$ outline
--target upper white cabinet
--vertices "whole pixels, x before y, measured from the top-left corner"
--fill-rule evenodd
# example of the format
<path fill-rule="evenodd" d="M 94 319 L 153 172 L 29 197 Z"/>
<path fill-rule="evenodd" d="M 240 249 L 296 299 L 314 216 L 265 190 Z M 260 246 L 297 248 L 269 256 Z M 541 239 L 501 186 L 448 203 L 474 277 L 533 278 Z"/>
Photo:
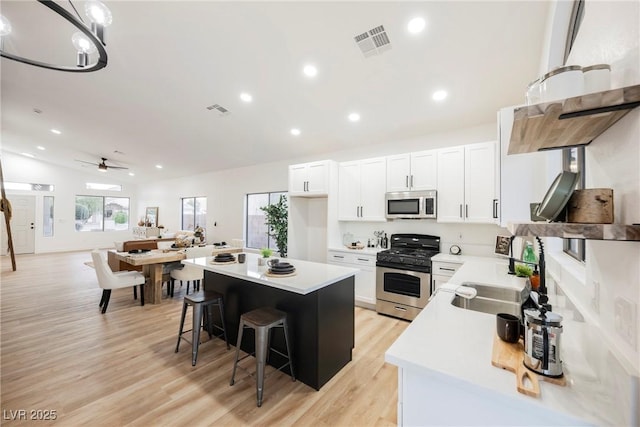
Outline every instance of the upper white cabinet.
<path fill-rule="evenodd" d="M 488 142 L 448 148 L 438 150 L 438 166 L 437 170 L 438 194 L 437 221 L 441 222 L 498 223 L 499 206 L 497 194 L 497 168 L 498 164 L 496 142 Z"/>
<path fill-rule="evenodd" d="M 330 162 L 329 160 L 293 165 L 289 165 L 289 196 L 318 197 L 328 195 Z"/>
<path fill-rule="evenodd" d="M 408 153 L 387 157 L 387 175 L 386 190 L 389 192 L 410 191 L 433 190 L 437 188 L 437 150 L 430 150 L 412 153 Z"/>
<path fill-rule="evenodd" d="M 353 221 L 386 221 L 385 212 L 386 157 L 339 163 L 338 202 L 338 220 Z"/>
<path fill-rule="evenodd" d="M 546 152 L 537 152 L 525 154 L 508 155 L 509 146 L 514 120 L 514 111 L 517 107 L 502 108 L 498 113 L 498 130 L 500 149 L 500 225 L 506 227 L 508 222 L 530 222 L 530 203 L 540 202 L 545 191 L 544 185 L 540 183 L 540 173 L 546 169 L 545 162 Z"/>

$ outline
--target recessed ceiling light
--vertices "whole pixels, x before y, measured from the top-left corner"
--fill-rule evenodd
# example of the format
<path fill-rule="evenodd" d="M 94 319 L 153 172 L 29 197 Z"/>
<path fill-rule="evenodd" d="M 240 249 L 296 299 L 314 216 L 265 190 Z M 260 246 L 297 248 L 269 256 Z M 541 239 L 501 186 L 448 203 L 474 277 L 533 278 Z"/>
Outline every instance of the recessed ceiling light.
<path fill-rule="evenodd" d="M 129 172 L 128 175 L 130 176 L 134 176 L 136 175 L 132 172 Z"/>
<path fill-rule="evenodd" d="M 162 169 L 164 167 L 162 165 L 158 164 L 154 166 L 158 169 Z"/>
<path fill-rule="evenodd" d="M 296 136 L 300 135 L 301 131 L 300 130 L 296 128 L 292 128 L 290 132 L 292 135 Z"/>
<path fill-rule="evenodd" d="M 24 152 L 20 153 L 24 156 L 31 158 L 35 158 L 36 157 L 32 154 Z"/>
<path fill-rule="evenodd" d="M 247 103 L 252 101 L 252 95 L 249 94 L 249 93 L 243 92 L 245 93 L 241 93 L 240 97 L 242 101 L 247 102 Z"/>
<path fill-rule="evenodd" d="M 424 19 L 420 17 L 417 17 L 410 20 L 407 26 L 408 31 L 413 34 L 415 34 L 419 33 L 423 31 L 426 25 L 426 23 Z"/>
<path fill-rule="evenodd" d="M 61 131 L 56 129 L 51 129 L 51 132 L 57 135 L 60 135 L 61 133 Z"/>
<path fill-rule="evenodd" d="M 348 119 L 352 122 L 356 122 L 360 120 L 360 114 L 354 112 L 354 113 L 349 114 Z"/>
<path fill-rule="evenodd" d="M 314 77 L 316 76 L 318 71 L 316 67 L 314 65 L 308 64 L 309 65 L 305 65 L 303 69 L 304 74 L 309 77 Z"/>
<path fill-rule="evenodd" d="M 448 95 L 446 91 L 442 90 L 438 90 L 434 92 L 432 96 L 432 99 L 436 101 L 440 101 L 444 100 L 447 96 Z"/>
<path fill-rule="evenodd" d="M 46 148 L 42 146 L 37 146 L 36 148 L 43 151 L 47 149 Z"/>

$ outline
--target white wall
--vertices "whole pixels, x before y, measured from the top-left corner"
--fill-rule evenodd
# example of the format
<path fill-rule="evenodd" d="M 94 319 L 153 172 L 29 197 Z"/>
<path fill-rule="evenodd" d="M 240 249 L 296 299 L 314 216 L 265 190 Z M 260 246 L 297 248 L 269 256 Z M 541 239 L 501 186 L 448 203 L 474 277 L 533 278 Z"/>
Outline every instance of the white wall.
<path fill-rule="evenodd" d="M 181 210 L 180 199 L 186 197 L 207 197 L 207 222 L 205 226 L 207 241 L 211 242 L 226 241 L 236 238 L 243 238 L 245 194 L 252 193 L 286 191 L 288 183 L 288 169 L 289 160 L 203 174 L 177 179 L 161 181 L 147 184 L 140 190 L 141 198 L 138 207 L 141 212 L 145 206 L 159 206 L 159 222 L 172 232 L 180 228 L 181 219 L 180 214 Z"/>
<path fill-rule="evenodd" d="M 288 165 L 310 161 L 323 160 L 316 158 L 296 158 L 278 162 L 203 174 L 186 178 L 151 183 L 142 188 L 138 209 L 142 212 L 145 206 L 159 206 L 160 223 L 171 230 L 179 229 L 180 219 L 180 197 L 207 196 L 208 207 L 206 228 L 208 241 L 229 241 L 233 238 L 242 238 L 244 229 L 244 203 L 246 194 L 273 191 L 286 191 L 288 184 Z M 496 123 L 488 123 L 480 126 L 448 132 L 428 135 L 420 138 L 370 146 L 365 149 L 347 150 L 328 154 L 322 158 L 338 161 L 345 161 L 457 145 L 496 140 Z M 501 229 L 495 226 L 477 226 L 464 224 L 460 226 L 437 225 L 433 234 L 459 228 L 465 229 L 465 236 L 476 236 L 469 246 L 469 253 L 473 253 L 473 246 L 478 243 L 486 245 L 482 250 L 492 252 L 496 233 Z M 373 231 L 387 226 L 391 230 L 397 229 L 406 232 L 422 232 L 428 221 L 410 222 L 403 225 L 399 221 L 394 225 L 387 223 L 354 224 L 363 233 L 372 235 Z M 318 239 L 323 235 L 322 217 L 313 215 L 313 232 L 308 239 Z M 333 231 L 324 240 L 330 245 L 339 244 L 342 231 Z M 316 246 L 305 242 L 303 253 L 314 253 L 314 259 L 321 257 Z M 317 203 L 318 201 L 297 202 L 305 208 L 304 215 L 309 215 L 307 205 Z M 447 243 L 457 235 L 455 231 L 448 231 Z M 340 227 L 350 227 L 347 222 Z"/>
<path fill-rule="evenodd" d="M 3 152 L 2 157 L 3 176 L 5 181 L 23 183 L 54 184 L 55 192 L 25 192 L 6 190 L 7 197 L 10 201 L 12 195 L 21 194 L 36 195 L 35 249 L 36 253 L 78 250 L 111 247 L 116 240 L 123 240 L 131 236 L 131 231 L 97 232 L 76 232 L 75 227 L 75 195 L 89 195 L 123 197 L 130 197 L 131 217 L 133 221 L 140 214 L 136 209 L 137 202 L 136 197 L 137 189 L 135 185 L 117 180 L 115 174 L 107 173 L 102 176 L 61 167 L 22 156 Z M 54 196 L 54 237 L 43 237 L 43 196 Z M 121 184 L 123 191 L 119 193 L 101 191 L 87 190 L 85 186 L 87 182 L 115 184 Z M 6 254 L 7 240 L 6 233 L 3 228 L 2 242 L 3 254 Z"/>
<path fill-rule="evenodd" d="M 609 387 L 612 405 L 617 408 L 626 425 L 636 425 L 640 419 L 640 411 L 638 399 L 640 362 L 640 335 L 638 306 L 640 308 L 640 242 L 586 241 L 586 261 L 583 265 L 562 253 L 552 253 L 548 264 L 549 269 L 562 291 L 585 319 L 565 318 L 565 338 L 579 340 L 584 357 L 595 371 L 599 379 Z M 612 88 L 622 87 L 640 84 L 640 2 L 602 1 L 587 0 L 583 22 L 567 63 L 585 66 L 602 63 L 611 64 Z M 614 222 L 627 224 L 640 223 L 640 109 L 636 108 L 585 148 L 586 188 L 612 188 L 614 192 Z M 557 151 L 548 153 L 548 170 L 560 171 Z M 629 320 L 621 320 L 619 306 L 627 303 L 635 317 Z M 626 339 L 618 332 L 620 322 L 627 323 L 631 330 L 631 339 Z M 549 238 L 548 247 L 561 247 L 561 239 Z M 563 308 L 562 297 L 558 309 Z"/>
<path fill-rule="evenodd" d="M 636 371 L 640 368 L 640 354 L 638 350 L 640 330 L 636 316 L 632 344 L 625 340 L 616 332 L 615 322 L 616 317 L 615 302 L 623 299 L 633 305 L 636 314 L 640 305 L 640 244 L 636 242 L 587 241 L 583 283 L 567 280 L 565 286 L 608 335 L 614 347 L 630 364 Z M 582 25 L 567 63 L 585 66 L 601 63 L 610 63 L 612 70 L 612 88 L 640 84 L 640 2 L 609 2 L 587 1 Z M 614 219 L 616 223 L 640 223 L 640 111 L 635 109 L 586 147 L 586 188 L 614 188 Z M 567 265 L 571 266 L 571 261 L 565 261 Z"/>

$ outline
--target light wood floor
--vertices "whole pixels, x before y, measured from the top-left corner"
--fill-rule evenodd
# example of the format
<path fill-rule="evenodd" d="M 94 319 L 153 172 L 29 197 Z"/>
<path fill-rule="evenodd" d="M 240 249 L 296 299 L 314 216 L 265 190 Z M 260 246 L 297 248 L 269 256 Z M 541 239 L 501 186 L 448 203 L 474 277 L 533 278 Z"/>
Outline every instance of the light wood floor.
<path fill-rule="evenodd" d="M 101 293 L 94 270 L 83 263 L 91 259 L 89 252 L 17 256 L 17 272 L 12 272 L 9 257 L 2 257 L 0 293 L 1 337 L 1 393 L 2 425 L 10 426 L 40 424 L 110 426 L 207 425 L 386 426 L 396 424 L 397 368 L 384 362 L 384 352 L 405 329 L 409 323 L 378 315 L 372 311 L 356 308 L 355 328 L 356 342 L 352 361 L 318 392 L 278 371 L 267 378 L 262 408 L 255 407 L 255 384 L 251 378 L 229 387 L 234 348 L 228 351 L 221 339 L 204 342 L 200 347 L 196 368 L 191 366 L 189 344 L 183 341 L 179 353 L 174 353 L 184 288 L 177 287 L 174 299 L 163 299 L 162 304 L 139 306 L 130 289 L 114 290 L 106 315 L 101 315 L 98 306 Z M 47 410 L 56 410 L 56 422 L 18 421 L 7 419 L 18 410 Z"/>

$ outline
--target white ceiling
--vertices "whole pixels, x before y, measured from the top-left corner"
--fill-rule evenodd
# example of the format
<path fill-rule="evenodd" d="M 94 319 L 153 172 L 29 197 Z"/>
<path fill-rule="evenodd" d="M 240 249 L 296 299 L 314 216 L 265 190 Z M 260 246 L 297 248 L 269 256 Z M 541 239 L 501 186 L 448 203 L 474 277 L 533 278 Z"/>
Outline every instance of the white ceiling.
<path fill-rule="evenodd" d="M 522 103 L 527 83 L 537 77 L 549 2 L 537 1 L 319 2 L 105 1 L 113 15 L 113 24 L 105 30 L 109 61 L 107 67 L 94 73 L 69 73 L 38 68 L 1 58 L 2 151 L 31 153 L 41 160 L 88 171 L 98 170 L 74 160 L 98 161 L 101 156 L 136 173 L 132 179 L 123 171 L 108 171 L 122 181 L 177 177 L 289 158 L 322 157 L 325 153 L 412 138 L 422 135 L 493 122 L 500 107 Z M 13 37 L 5 41 L 6 50 L 23 55 L 73 65 L 76 57 L 69 40 L 75 28 L 35 1 L 2 0 L 0 12 L 12 21 Z M 393 48 L 383 53 L 366 59 L 354 42 L 354 36 L 384 24 Z M 428 21 L 425 32 L 411 36 L 405 29 L 410 18 L 420 15 Z M 303 65 L 310 62 L 318 66 L 318 76 L 311 81 L 302 74 Z M 433 90 L 445 88 L 450 96 L 438 104 L 430 98 Z M 232 112 L 225 117 L 205 108 L 216 102 Z M 238 98 L 242 90 L 253 94 L 253 102 L 247 105 Z M 362 117 L 359 123 L 349 123 L 346 115 L 357 110 Z M 295 126 L 303 132 L 297 138 L 288 133 Z M 72 1 L 83 16 L 84 1 Z M 61 136 L 50 133 L 51 127 L 62 131 Z"/>

